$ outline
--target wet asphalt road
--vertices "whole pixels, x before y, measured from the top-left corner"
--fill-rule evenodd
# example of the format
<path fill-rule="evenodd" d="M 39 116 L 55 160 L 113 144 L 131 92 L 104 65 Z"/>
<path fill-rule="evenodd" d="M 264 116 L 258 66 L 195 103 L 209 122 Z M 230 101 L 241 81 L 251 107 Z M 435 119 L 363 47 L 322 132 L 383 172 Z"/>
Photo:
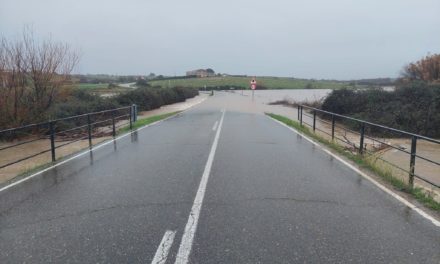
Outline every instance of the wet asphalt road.
<path fill-rule="evenodd" d="M 174 263 L 190 213 L 219 125 L 222 109 L 226 109 L 189 258 L 191 263 L 440 263 L 440 229 L 301 137 L 264 116 L 251 102 L 249 97 L 223 93 L 219 93 L 203 103 L 173 118 L 142 130 L 44 173 L 28 181 L 0 193 L 0 263 L 151 263 L 167 230 L 175 231 L 175 238 L 170 247 L 167 263 Z"/>

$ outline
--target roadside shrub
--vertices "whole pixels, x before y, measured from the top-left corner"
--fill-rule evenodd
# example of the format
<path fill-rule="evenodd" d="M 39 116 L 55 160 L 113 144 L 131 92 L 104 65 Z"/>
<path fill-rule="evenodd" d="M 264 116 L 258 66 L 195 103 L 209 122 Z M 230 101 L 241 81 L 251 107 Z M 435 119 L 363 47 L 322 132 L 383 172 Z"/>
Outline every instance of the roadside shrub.
<path fill-rule="evenodd" d="M 122 107 L 116 101 L 110 98 L 104 98 L 97 95 L 91 94 L 83 90 L 77 89 L 73 89 L 68 96 L 65 96 L 62 100 L 58 100 L 47 112 L 47 118 L 42 121 L 47 121 L 55 119 L 59 119 L 94 112 L 112 109 Z M 87 121 L 86 117 L 78 118 L 60 121 L 56 122 L 56 130 L 61 131 L 78 126 L 85 125 Z M 111 114 L 109 113 L 98 117 L 97 116 L 92 116 L 92 122 L 98 119 L 102 120 L 111 116 Z"/>
<path fill-rule="evenodd" d="M 308 83 L 306 84 L 304 89 L 314 89 L 314 87 L 312 83 Z"/>
<path fill-rule="evenodd" d="M 191 98 L 197 95 L 198 95 L 198 90 L 194 88 L 178 87 L 173 87 L 175 88 L 171 88 L 177 93 L 178 99 L 180 101 L 184 101 L 188 98 Z"/>
<path fill-rule="evenodd" d="M 124 105 L 129 105 L 134 104 L 138 105 L 140 110 L 148 110 L 159 107 L 164 104 L 161 97 L 154 91 L 150 88 L 146 87 L 142 87 L 120 95 L 115 98 L 115 99 L 119 104 Z"/>
<path fill-rule="evenodd" d="M 71 92 L 71 95 L 58 102 L 50 109 L 49 114 L 52 119 L 64 118 L 67 117 L 87 113 L 101 111 L 114 108 L 117 108 L 121 106 L 118 102 L 110 98 L 104 98 L 97 95 L 91 94 L 83 90 L 76 89 Z"/>
<path fill-rule="evenodd" d="M 93 112 L 101 111 L 136 104 L 141 111 L 154 109 L 166 104 L 170 104 L 183 101 L 198 95 L 197 89 L 180 87 L 172 88 L 143 87 L 109 98 L 104 98 L 98 95 L 95 95 L 79 89 L 75 89 L 69 92 L 69 95 L 63 96 L 63 100 L 58 100 L 54 106 L 48 111 L 47 119 L 56 119 Z"/>
<path fill-rule="evenodd" d="M 140 111 L 150 110 L 166 104 L 181 102 L 198 95 L 198 91 L 196 88 L 178 87 L 171 88 L 149 87 L 142 87 L 119 95 L 115 97 L 105 98 L 88 92 L 84 90 L 78 89 L 63 90 L 63 95 L 44 113 L 44 117 L 41 115 L 39 121 L 46 121 L 74 116 L 88 113 L 95 112 L 117 108 L 134 104 L 138 105 Z M 59 131 L 85 124 L 85 118 L 79 118 L 66 121 L 57 122 L 57 130 Z M 108 113 L 100 117 L 108 117 L 112 114 Z"/>
<path fill-rule="evenodd" d="M 327 96 L 322 105 L 322 109 L 327 111 L 336 113 L 344 115 L 347 114 L 356 113 L 362 111 L 363 107 L 366 103 L 367 99 L 358 91 L 346 89 L 339 90 L 334 90 Z"/>
<path fill-rule="evenodd" d="M 134 104 L 138 105 L 140 110 L 149 110 L 160 107 L 162 105 L 185 101 L 186 99 L 191 98 L 198 95 L 198 90 L 194 88 L 182 87 L 167 88 L 149 87 L 142 87 L 120 95 L 114 99 L 121 105 L 129 105 Z"/>
<path fill-rule="evenodd" d="M 161 97 L 164 102 L 176 102 L 178 101 L 178 97 L 177 93 L 176 93 L 171 89 L 166 89 L 158 88 L 157 91 Z"/>
<path fill-rule="evenodd" d="M 139 86 L 143 87 L 144 86 L 150 86 L 148 83 L 148 81 L 142 78 L 138 78 L 136 82 L 136 85 Z"/>
<path fill-rule="evenodd" d="M 406 131 L 432 137 L 440 137 L 440 85 L 431 85 L 421 82 L 412 82 L 396 88 L 394 91 L 386 91 L 381 89 L 363 90 L 334 90 L 324 101 L 322 105 L 322 109 L 328 111 L 337 113 Z M 368 128 L 370 133 L 384 135 L 384 131 L 376 128 Z M 358 123 L 345 122 L 345 124 L 354 129 L 359 129 Z"/>

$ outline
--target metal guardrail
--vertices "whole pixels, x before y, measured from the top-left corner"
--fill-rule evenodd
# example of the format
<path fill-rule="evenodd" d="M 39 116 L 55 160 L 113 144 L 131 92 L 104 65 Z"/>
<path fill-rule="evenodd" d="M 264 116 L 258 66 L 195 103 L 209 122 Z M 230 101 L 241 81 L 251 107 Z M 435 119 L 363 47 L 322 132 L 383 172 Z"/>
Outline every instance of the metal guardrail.
<path fill-rule="evenodd" d="M 414 177 L 433 186 L 440 188 L 440 185 L 431 181 L 422 176 L 415 173 L 416 158 L 438 167 L 438 175 L 440 178 L 440 162 L 417 154 L 417 143 L 420 139 L 434 144 L 438 144 L 440 150 L 440 141 L 435 139 L 397 129 L 350 117 L 303 105 L 298 105 L 298 119 L 301 126 L 304 124 L 310 126 L 313 130 L 313 132 L 319 131 L 326 134 L 331 137 L 332 141 L 336 139 L 354 147 L 361 156 L 368 152 L 368 151 L 364 143 L 366 139 L 379 143 L 409 155 L 409 171 L 403 168 L 394 163 L 378 157 L 377 158 L 401 171 L 408 173 L 408 182 L 411 187 L 414 187 Z M 410 151 L 391 145 L 372 136 L 366 135 L 366 127 L 374 128 L 401 135 L 401 137 L 411 139 L 411 147 Z M 359 142 L 358 146 L 346 140 L 336 137 L 335 132 L 335 128 L 337 128 L 359 135 Z M 343 120 L 348 120 L 355 123 L 360 127 L 359 131 L 355 131 L 343 126 L 336 126 L 336 119 Z M 318 120 L 331 126 L 331 132 L 324 131 L 316 126 L 316 121 Z M 323 114 L 330 118 L 327 120 L 317 117 L 317 113 Z M 306 116 L 313 120 L 311 124 L 304 121 L 302 116 Z M 304 109 L 308 109 L 310 114 L 305 113 Z"/>
<path fill-rule="evenodd" d="M 0 169 L 28 160 L 49 152 L 51 153 L 51 162 L 57 161 L 56 150 L 60 148 L 74 143 L 79 141 L 88 139 L 89 147 L 91 149 L 93 145 L 92 140 L 95 135 L 92 131 L 106 127 L 112 127 L 109 132 L 114 139 L 116 136 L 117 128 L 128 125 L 132 130 L 133 124 L 137 118 L 137 105 L 130 106 L 72 116 L 39 123 L 26 125 L 21 127 L 5 129 L 0 131 L 0 138 L 22 139 L 17 143 L 0 147 L 0 155 L 8 155 L 3 152 L 13 151 L 16 147 L 42 140 L 49 140 L 48 148 L 38 150 L 34 153 L 0 165 Z M 70 136 L 71 140 L 62 140 L 64 143 L 56 145 L 56 139 L 63 137 L 65 138 Z M 118 123 L 127 119 L 126 123 L 118 124 Z"/>

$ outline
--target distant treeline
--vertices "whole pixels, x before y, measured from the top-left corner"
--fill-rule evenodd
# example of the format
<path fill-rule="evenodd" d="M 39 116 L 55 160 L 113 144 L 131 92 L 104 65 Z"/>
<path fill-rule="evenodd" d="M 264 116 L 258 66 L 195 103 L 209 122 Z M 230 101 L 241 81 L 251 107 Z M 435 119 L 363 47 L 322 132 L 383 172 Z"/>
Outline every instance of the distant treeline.
<path fill-rule="evenodd" d="M 352 90 L 347 89 L 335 90 L 324 100 L 321 108 L 324 110 L 368 121 L 398 129 L 431 137 L 440 137 L 440 84 L 429 84 L 421 81 L 405 83 L 400 85 L 393 91 L 386 91 L 382 89 Z M 396 134 L 392 135 L 388 134 L 382 129 L 374 129 L 367 127 L 372 134 L 392 136 L 402 136 Z M 354 129 L 359 129 L 359 124 L 351 122 L 345 124 Z"/>
<path fill-rule="evenodd" d="M 373 79 L 362 79 L 351 81 L 350 82 L 351 84 L 373 86 L 392 86 L 394 85 L 396 80 L 392 78 L 377 78 Z"/>
<path fill-rule="evenodd" d="M 78 75 L 72 75 L 73 80 L 74 80 L 80 83 L 89 83 L 93 84 L 104 83 L 128 83 L 135 82 L 138 78 L 138 76 L 131 75 L 123 76 L 116 75 L 98 74 L 89 74 L 85 75 L 81 74 L 76 74 Z"/>

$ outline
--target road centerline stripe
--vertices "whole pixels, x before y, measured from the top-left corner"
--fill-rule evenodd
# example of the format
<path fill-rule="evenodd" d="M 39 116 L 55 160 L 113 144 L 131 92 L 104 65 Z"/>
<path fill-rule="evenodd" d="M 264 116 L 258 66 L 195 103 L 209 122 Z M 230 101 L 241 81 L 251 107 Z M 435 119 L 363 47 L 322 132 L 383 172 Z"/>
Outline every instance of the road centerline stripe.
<path fill-rule="evenodd" d="M 191 210 L 184 231 L 177 255 L 175 263 L 178 264 L 184 264 L 188 263 L 192 247 L 193 241 L 196 231 L 202 205 L 207 185 L 213 162 L 224 118 L 225 112 L 226 112 L 223 108 L 222 114 L 215 137 L 205 167 Z"/>
<path fill-rule="evenodd" d="M 217 120 L 214 124 L 213 128 L 211 129 L 214 131 L 216 131 L 218 125 L 218 121 Z"/>
<path fill-rule="evenodd" d="M 167 230 L 164 235 L 161 241 L 153 259 L 151 263 L 154 264 L 165 264 L 168 256 L 169 251 L 173 243 L 174 238 L 176 233 L 176 231 Z"/>

